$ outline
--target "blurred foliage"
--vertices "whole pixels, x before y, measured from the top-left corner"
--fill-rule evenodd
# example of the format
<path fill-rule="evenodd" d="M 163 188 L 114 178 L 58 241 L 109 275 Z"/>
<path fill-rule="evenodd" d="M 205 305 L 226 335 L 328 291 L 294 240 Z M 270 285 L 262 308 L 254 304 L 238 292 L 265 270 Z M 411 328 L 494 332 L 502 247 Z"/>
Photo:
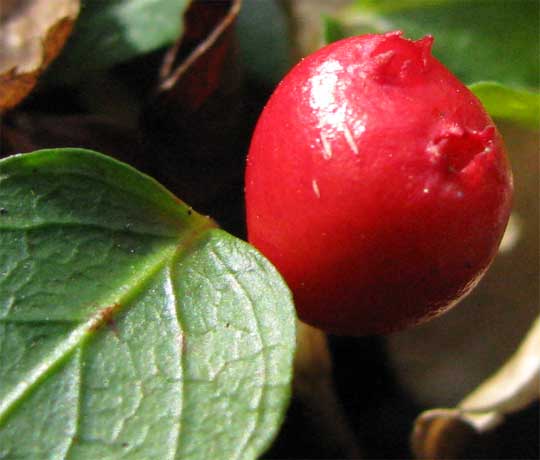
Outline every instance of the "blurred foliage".
<path fill-rule="evenodd" d="M 493 118 L 506 119 L 517 122 L 532 129 L 538 129 L 540 126 L 540 93 L 526 90 L 513 88 L 494 82 L 480 82 L 469 85 L 470 88 L 482 102 L 487 110 Z"/>
<path fill-rule="evenodd" d="M 513 120 L 530 127 L 538 127 L 540 107 L 538 90 L 540 83 L 540 26 L 539 19 L 540 3 L 535 0 L 492 1 L 484 0 L 357 0 L 352 6 L 325 18 L 325 41 L 331 42 L 348 36 L 369 33 L 380 33 L 398 29 L 403 31 L 408 38 L 418 39 L 429 33 L 435 37 L 433 54 L 465 83 L 470 84 L 487 81 L 491 84 L 477 84 L 471 87 L 493 116 Z"/>
<path fill-rule="evenodd" d="M 174 42 L 182 33 L 182 15 L 189 4 L 189 0 L 109 0 L 105 2 L 100 0 L 82 0 L 81 12 L 73 33 L 61 57 L 55 65 L 56 69 L 55 78 L 61 81 L 71 81 L 85 78 L 87 73 L 105 69 Z"/>

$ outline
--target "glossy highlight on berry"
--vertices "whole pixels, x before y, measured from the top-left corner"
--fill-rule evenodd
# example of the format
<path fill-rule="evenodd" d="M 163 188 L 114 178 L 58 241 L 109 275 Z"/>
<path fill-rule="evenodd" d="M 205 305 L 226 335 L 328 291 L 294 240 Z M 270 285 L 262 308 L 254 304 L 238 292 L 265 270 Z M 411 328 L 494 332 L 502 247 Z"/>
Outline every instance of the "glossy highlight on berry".
<path fill-rule="evenodd" d="M 476 97 L 431 54 L 432 36 L 415 41 L 403 38 L 401 32 L 353 37 L 326 46 L 298 63 L 276 88 L 259 119 L 249 151 L 246 175 L 246 200 L 248 239 L 276 265 L 293 291 L 299 318 L 331 333 L 361 335 L 388 333 L 423 321 L 447 310 L 470 292 L 484 274 L 495 255 L 510 214 L 513 180 L 501 136 Z"/>

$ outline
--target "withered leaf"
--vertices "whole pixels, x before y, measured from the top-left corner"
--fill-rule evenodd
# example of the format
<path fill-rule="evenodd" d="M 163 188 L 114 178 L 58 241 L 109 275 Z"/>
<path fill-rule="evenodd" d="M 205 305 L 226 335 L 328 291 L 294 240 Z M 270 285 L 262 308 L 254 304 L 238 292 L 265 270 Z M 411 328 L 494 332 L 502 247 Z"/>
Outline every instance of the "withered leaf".
<path fill-rule="evenodd" d="M 36 0 L 14 1 L 2 1 L 0 19 L 0 112 L 13 108 L 33 89 L 39 76 L 59 53 L 70 33 L 80 8 L 80 0 L 58 0 L 54 2 L 47 0 Z"/>
<path fill-rule="evenodd" d="M 412 437 L 412 448 L 417 458 L 450 458 L 457 455 L 472 434 L 481 434 L 493 429 L 504 421 L 505 416 L 525 408 L 539 397 L 540 373 L 540 316 L 536 320 L 517 351 L 498 371 L 464 399 L 457 407 L 448 409 L 434 409 L 423 412 L 416 420 Z"/>
<path fill-rule="evenodd" d="M 219 86 L 227 56 L 227 52 L 231 45 L 232 26 L 240 10 L 240 0 L 210 3 L 201 1 L 194 1 L 186 12 L 185 17 L 185 31 L 183 36 L 167 54 L 160 72 L 160 78 L 159 93 L 173 97 L 185 104 L 194 112 Z"/>
<path fill-rule="evenodd" d="M 186 12 L 184 20 L 184 35 L 169 51 L 164 60 L 157 89 L 151 101 L 144 112 L 143 125 L 148 139 L 161 145 L 159 158 L 155 158 L 155 175 L 176 193 L 182 196 L 196 208 L 214 216 L 226 229 L 232 226 L 242 226 L 242 186 L 245 152 L 254 116 L 247 114 L 242 83 L 242 76 L 234 34 L 234 25 L 242 3 L 238 0 L 218 2 L 194 1 Z"/>

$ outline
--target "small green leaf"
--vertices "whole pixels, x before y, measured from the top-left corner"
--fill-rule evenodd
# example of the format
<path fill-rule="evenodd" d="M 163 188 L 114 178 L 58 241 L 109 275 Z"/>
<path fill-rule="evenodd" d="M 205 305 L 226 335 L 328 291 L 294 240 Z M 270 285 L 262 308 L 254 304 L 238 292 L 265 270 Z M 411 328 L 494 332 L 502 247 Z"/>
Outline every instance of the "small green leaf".
<path fill-rule="evenodd" d="M 209 218 L 197 214 L 152 179 L 123 164 L 94 152 L 76 149 L 59 149 L 14 156 L 0 161 L 0 459 L 244 459 L 255 459 L 274 437 L 289 399 L 295 319 L 290 293 L 274 268 L 254 248 L 218 229 Z"/>
<path fill-rule="evenodd" d="M 54 67 L 55 75 L 65 81 L 83 76 L 88 72 L 106 69 L 114 65 L 128 60 L 139 55 L 150 52 L 171 43 L 182 35 L 182 15 L 188 4 L 189 0 L 106 0 L 82 0 L 82 8 L 74 29 L 65 49 Z"/>
<path fill-rule="evenodd" d="M 342 22 L 336 18 L 326 15 L 322 15 L 323 23 L 323 35 L 325 43 L 331 43 L 339 40 L 346 37 L 347 33 Z"/>
<path fill-rule="evenodd" d="M 540 129 L 540 93 L 517 89 L 510 88 L 495 82 L 479 82 L 468 86 L 481 101 L 489 113 L 494 117 L 516 122 L 533 129 Z"/>

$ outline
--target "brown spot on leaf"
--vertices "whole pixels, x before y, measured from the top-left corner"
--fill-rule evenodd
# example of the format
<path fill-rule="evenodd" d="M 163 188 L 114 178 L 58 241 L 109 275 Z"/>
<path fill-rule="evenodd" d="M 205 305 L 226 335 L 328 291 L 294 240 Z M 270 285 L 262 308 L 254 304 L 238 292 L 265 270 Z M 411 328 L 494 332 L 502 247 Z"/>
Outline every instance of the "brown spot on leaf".
<path fill-rule="evenodd" d="M 90 328 L 90 332 L 95 332 L 105 325 L 109 326 L 114 333 L 118 336 L 118 332 L 114 318 L 115 313 L 118 311 L 121 306 L 118 302 L 111 305 L 100 310 L 96 319 L 93 323 Z"/>

